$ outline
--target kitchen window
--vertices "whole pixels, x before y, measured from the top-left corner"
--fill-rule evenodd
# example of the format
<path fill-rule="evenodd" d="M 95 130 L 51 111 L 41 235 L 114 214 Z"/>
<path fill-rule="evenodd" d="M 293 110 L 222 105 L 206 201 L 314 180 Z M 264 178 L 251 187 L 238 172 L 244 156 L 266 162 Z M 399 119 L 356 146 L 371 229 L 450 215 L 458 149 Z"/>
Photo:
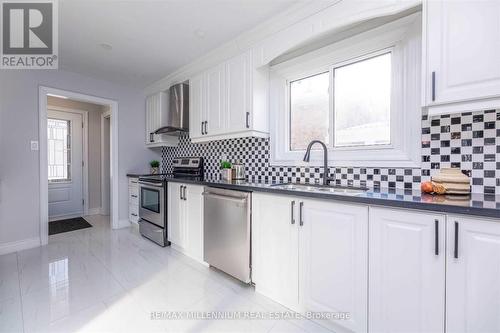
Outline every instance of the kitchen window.
<path fill-rule="evenodd" d="M 276 65 L 271 67 L 270 111 L 271 115 L 271 163 L 275 165 L 300 165 L 306 148 L 311 140 L 322 140 L 329 149 L 330 165 L 339 166 L 418 167 L 420 162 L 419 147 L 420 122 L 421 114 L 419 101 L 421 38 L 420 13 L 417 13 Z M 322 151 L 312 151 L 311 165 L 321 165 Z"/>

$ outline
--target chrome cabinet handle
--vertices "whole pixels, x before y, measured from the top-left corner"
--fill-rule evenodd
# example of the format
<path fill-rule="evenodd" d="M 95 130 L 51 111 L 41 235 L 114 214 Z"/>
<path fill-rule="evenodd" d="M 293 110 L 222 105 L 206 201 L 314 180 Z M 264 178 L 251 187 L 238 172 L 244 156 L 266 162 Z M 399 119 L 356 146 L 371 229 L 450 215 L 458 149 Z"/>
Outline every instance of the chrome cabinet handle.
<path fill-rule="evenodd" d="M 139 197 L 136 195 L 131 195 L 131 197 L 135 198 Z"/>
<path fill-rule="evenodd" d="M 459 238 L 458 240 L 459 232 L 459 225 L 457 221 L 455 221 L 454 238 L 454 258 L 457 259 L 458 259 L 459 255 L 458 254 L 458 246 Z"/>
<path fill-rule="evenodd" d="M 204 122 L 201 122 L 201 134 L 204 135 L 205 134 L 204 131 Z"/>
<path fill-rule="evenodd" d="M 437 219 L 435 219 L 435 255 L 439 255 L 439 220 Z"/>
<path fill-rule="evenodd" d="M 135 216 L 137 217 L 137 214 L 133 213 L 130 215 Z"/>
<path fill-rule="evenodd" d="M 291 223 L 292 225 L 295 224 L 295 218 L 294 214 L 295 206 L 295 200 L 294 200 L 292 201 L 291 202 Z"/>
<path fill-rule="evenodd" d="M 249 128 L 250 127 L 249 122 L 250 112 L 246 112 L 246 128 Z"/>
<path fill-rule="evenodd" d="M 154 142 L 154 133 L 151 132 L 150 135 L 150 142 Z"/>
<path fill-rule="evenodd" d="M 208 134 L 207 125 L 208 125 L 208 121 L 204 121 L 204 133 L 205 135 Z"/>
<path fill-rule="evenodd" d="M 300 202 L 299 207 L 299 225 L 302 226 L 304 225 L 303 216 L 303 207 L 304 203 L 302 202 Z"/>
<path fill-rule="evenodd" d="M 183 200 L 187 201 L 185 200 L 187 200 L 186 192 L 187 186 L 183 186 Z"/>
<path fill-rule="evenodd" d="M 179 196 L 181 200 L 183 199 L 182 194 L 183 187 L 182 184 L 179 188 Z"/>

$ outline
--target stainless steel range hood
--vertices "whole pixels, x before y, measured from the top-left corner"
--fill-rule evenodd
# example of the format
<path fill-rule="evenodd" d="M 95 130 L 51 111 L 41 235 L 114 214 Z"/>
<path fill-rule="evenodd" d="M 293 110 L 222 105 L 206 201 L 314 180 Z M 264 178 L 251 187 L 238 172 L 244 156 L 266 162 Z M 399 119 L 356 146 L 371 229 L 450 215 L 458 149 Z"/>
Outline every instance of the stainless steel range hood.
<path fill-rule="evenodd" d="M 180 83 L 169 88 L 169 106 L 167 111 L 165 125 L 154 132 L 156 134 L 164 134 L 179 135 L 180 133 L 189 131 L 189 85 L 185 83 Z"/>

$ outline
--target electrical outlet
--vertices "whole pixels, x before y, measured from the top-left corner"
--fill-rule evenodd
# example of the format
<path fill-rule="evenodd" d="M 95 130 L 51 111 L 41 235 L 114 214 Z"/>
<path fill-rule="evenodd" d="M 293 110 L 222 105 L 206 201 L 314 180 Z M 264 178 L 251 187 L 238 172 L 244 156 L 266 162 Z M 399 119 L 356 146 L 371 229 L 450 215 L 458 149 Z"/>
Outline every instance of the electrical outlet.
<path fill-rule="evenodd" d="M 30 143 L 31 151 L 38 151 L 39 149 L 39 142 L 37 141 L 31 141 Z"/>

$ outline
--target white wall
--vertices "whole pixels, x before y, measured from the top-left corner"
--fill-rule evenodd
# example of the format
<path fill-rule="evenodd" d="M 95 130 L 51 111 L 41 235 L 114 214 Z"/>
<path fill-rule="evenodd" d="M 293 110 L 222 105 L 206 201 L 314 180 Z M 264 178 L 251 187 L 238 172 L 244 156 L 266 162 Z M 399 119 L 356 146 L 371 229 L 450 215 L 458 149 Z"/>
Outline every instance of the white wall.
<path fill-rule="evenodd" d="M 145 148 L 144 139 L 145 122 L 143 93 L 129 88 L 64 71 L 38 70 L 0 70 L 0 250 L 14 243 L 39 237 L 39 151 L 30 151 L 30 140 L 38 140 L 38 87 L 41 85 L 117 100 L 119 110 L 118 147 L 119 159 L 118 163 L 119 175 L 119 220 L 128 220 L 128 185 L 126 173 L 130 171 L 147 171 L 147 162 L 154 158 L 159 159 L 159 152 Z"/>

